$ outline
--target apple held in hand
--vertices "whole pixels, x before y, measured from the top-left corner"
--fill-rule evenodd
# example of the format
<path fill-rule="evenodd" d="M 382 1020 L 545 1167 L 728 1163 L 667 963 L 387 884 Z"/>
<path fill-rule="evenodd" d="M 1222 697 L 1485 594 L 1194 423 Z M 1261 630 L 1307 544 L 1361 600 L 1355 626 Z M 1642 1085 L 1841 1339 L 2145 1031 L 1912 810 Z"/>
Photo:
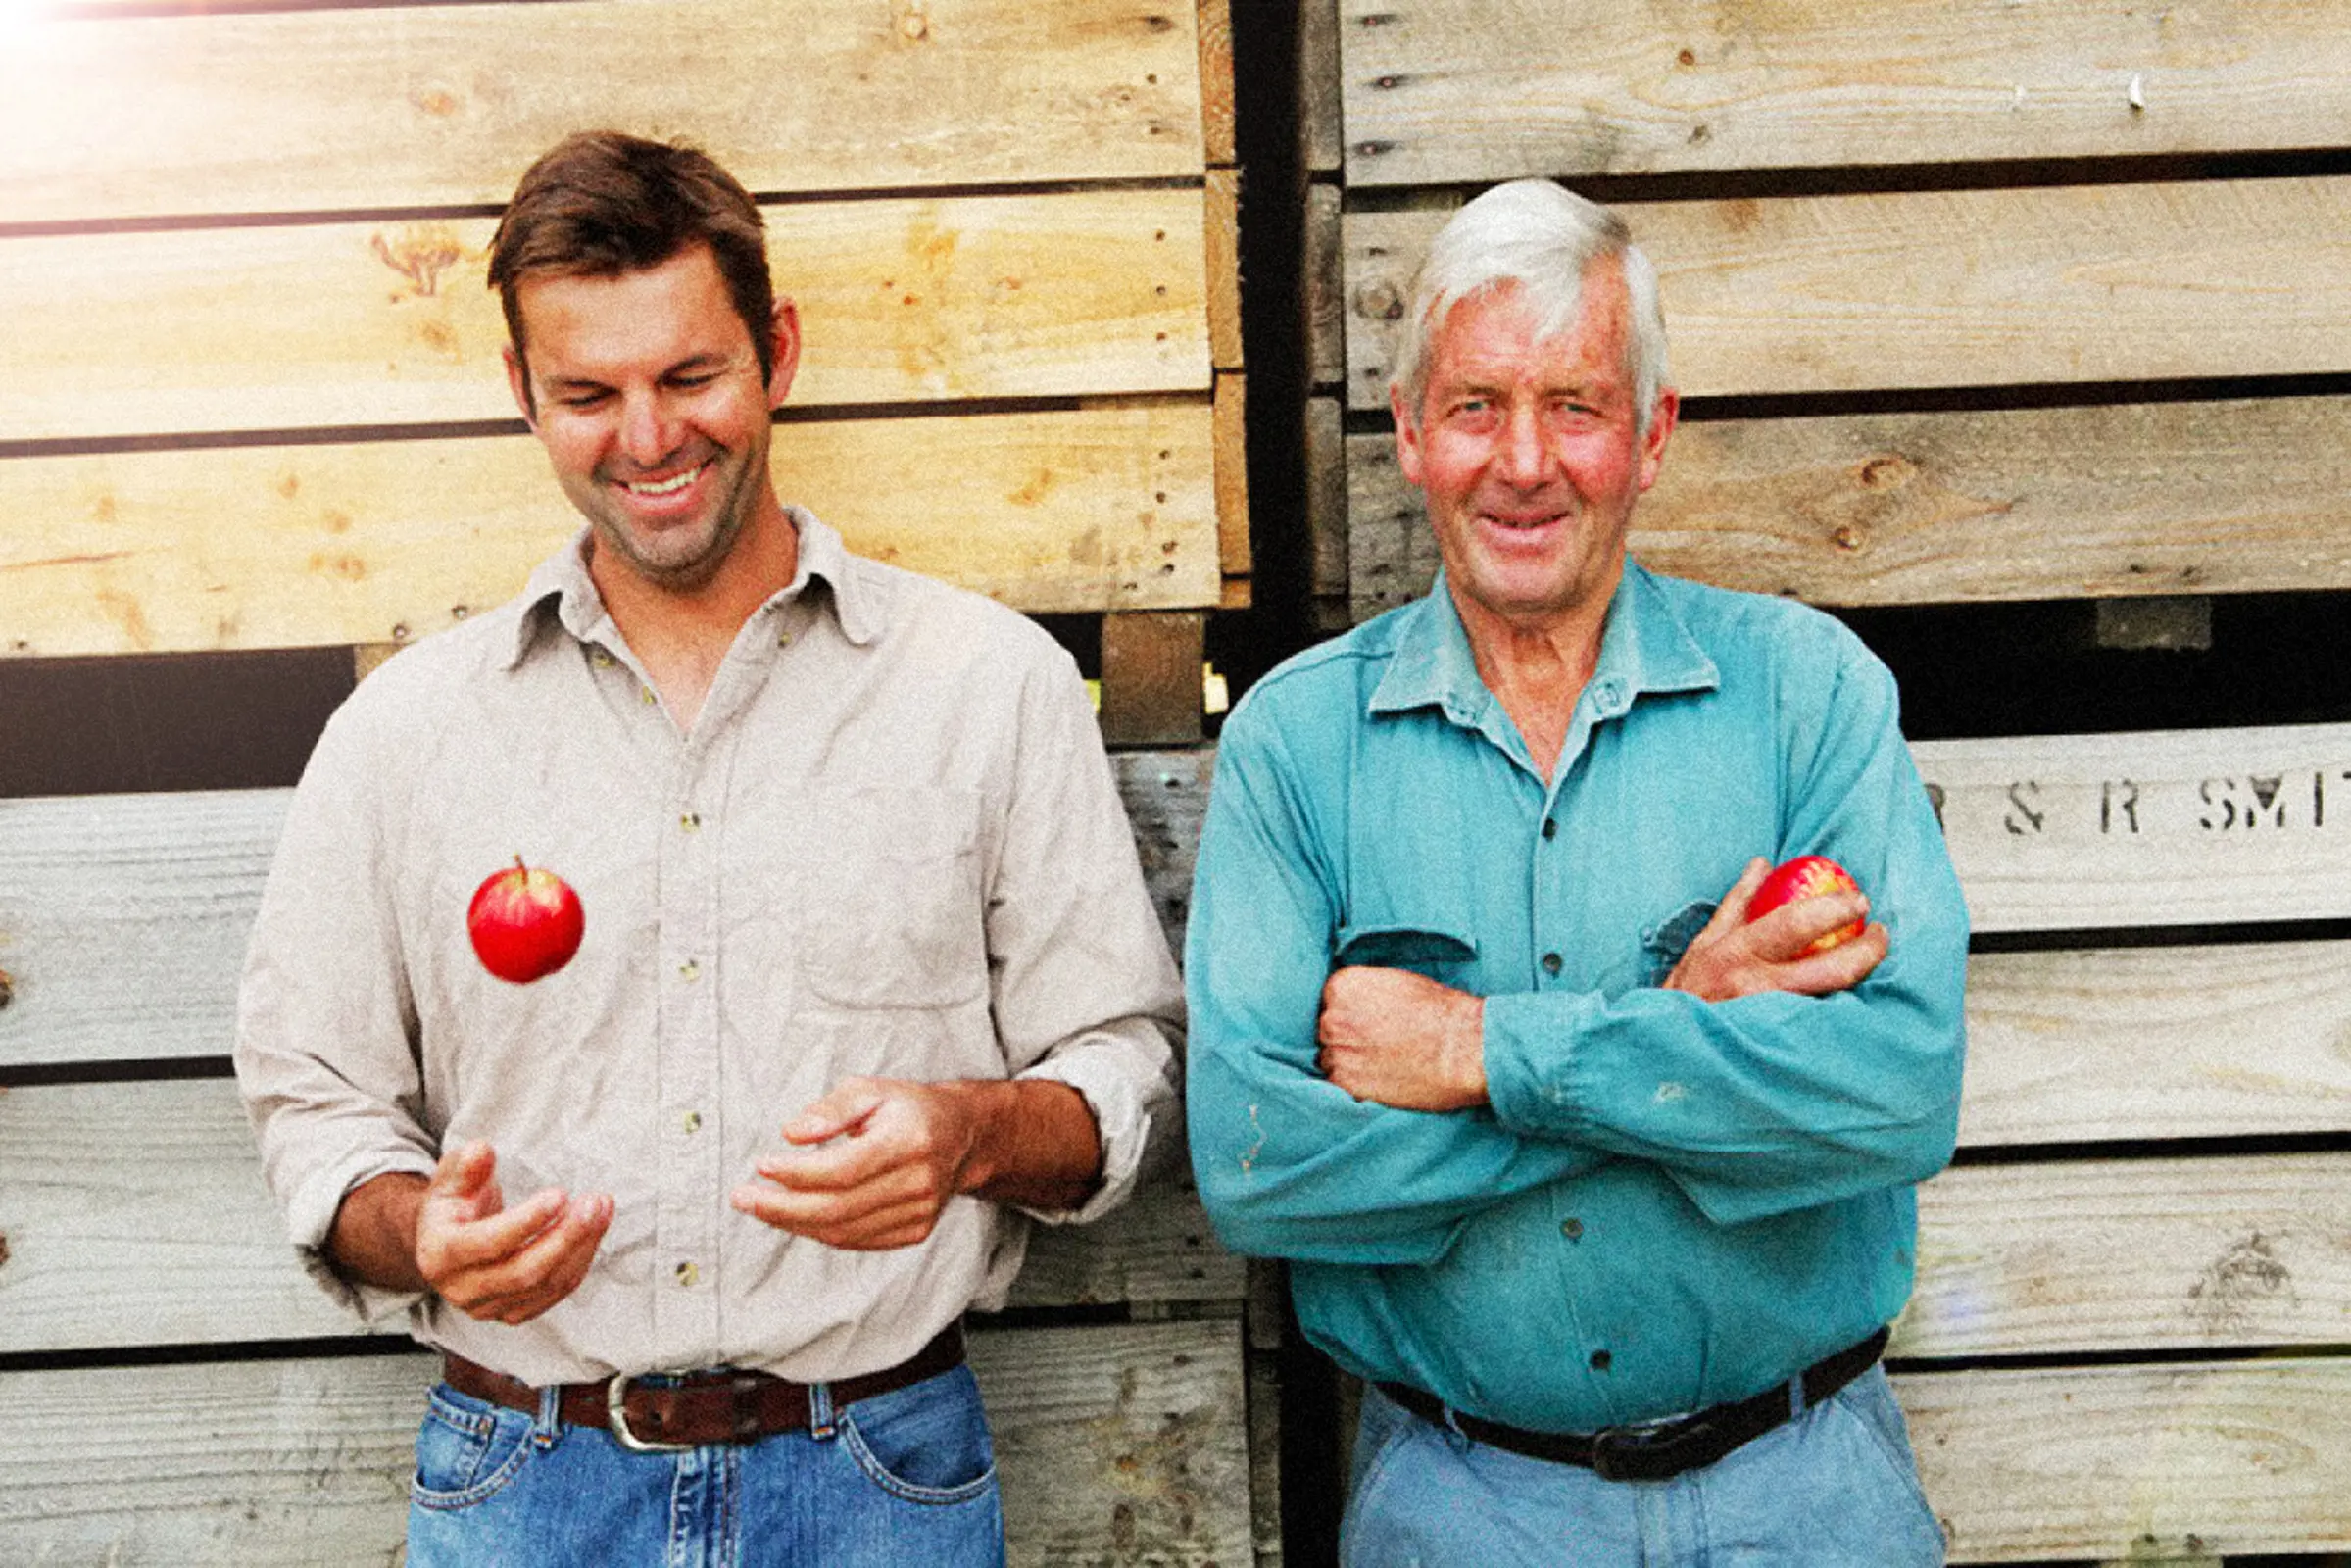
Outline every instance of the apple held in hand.
<path fill-rule="evenodd" d="M 1840 864 L 1825 857 L 1807 854 L 1790 859 L 1771 870 L 1750 900 L 1746 917 L 1750 922 L 1785 905 L 1819 895 L 1859 891 L 1856 881 Z M 1861 935 L 1866 925 L 1863 920 L 1855 920 L 1818 938 L 1804 951 L 1823 952 Z"/>
<path fill-rule="evenodd" d="M 518 984 L 535 981 L 563 968 L 576 953 L 584 932 L 584 912 L 576 893 L 559 876 L 550 870 L 528 868 L 518 855 L 513 866 L 491 874 L 476 890 L 467 908 L 467 929 L 473 948 L 483 966 L 496 977 Z"/>

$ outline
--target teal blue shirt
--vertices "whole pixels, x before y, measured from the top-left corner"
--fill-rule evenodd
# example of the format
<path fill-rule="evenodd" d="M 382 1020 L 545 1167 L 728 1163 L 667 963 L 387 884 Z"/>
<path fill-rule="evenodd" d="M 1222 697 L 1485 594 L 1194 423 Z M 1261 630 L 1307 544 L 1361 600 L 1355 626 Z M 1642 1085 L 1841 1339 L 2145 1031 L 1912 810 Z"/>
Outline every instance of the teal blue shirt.
<path fill-rule="evenodd" d="M 1948 1162 L 1960 1109 L 1966 913 L 1936 822 L 1899 731 L 1890 673 L 1838 622 L 1802 605 L 1654 576 L 1629 564 L 1549 786 L 1480 676 L 1443 580 L 1433 595 L 1283 663 L 1235 707 L 1221 739 L 1189 928 L 1190 1136 L 1200 1194 L 1221 1236 L 1237 1251 L 1289 1258 L 1298 1313 L 1310 1339 L 1358 1376 L 1414 1383 L 1459 1408 L 1530 1428 L 1580 1432 L 1754 1395 L 1894 1317 L 1912 1285 L 1916 1184 Z M 1711 1004 L 1659 985 L 1750 857 L 1831 856 L 1854 873 L 1891 936 L 1889 956 L 1857 988 L 1819 999 L 1775 993 Z M 1336 965 L 1407 967 L 1484 998 L 1489 1107 L 1438 1115 L 1359 1102 L 1317 1071 L 1319 989 Z"/>

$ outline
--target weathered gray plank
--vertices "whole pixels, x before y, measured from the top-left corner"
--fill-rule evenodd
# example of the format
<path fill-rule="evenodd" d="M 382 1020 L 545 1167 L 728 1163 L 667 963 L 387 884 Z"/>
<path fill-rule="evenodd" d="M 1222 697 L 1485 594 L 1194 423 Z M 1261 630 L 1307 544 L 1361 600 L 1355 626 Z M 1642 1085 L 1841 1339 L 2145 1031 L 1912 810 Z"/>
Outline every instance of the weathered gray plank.
<path fill-rule="evenodd" d="M 1719 585 L 1840 606 L 2330 589 L 2351 586 L 2351 401 L 2328 397 L 1966 413 L 1685 423 L 1673 439 L 1660 480 L 1636 511 L 1632 551 L 1651 568 Z M 1438 564 L 1420 494 L 1398 472 L 1390 434 L 1349 436 L 1344 460 L 1358 619 L 1425 592 Z"/>
<path fill-rule="evenodd" d="M 1918 743 L 1912 750 L 1938 808 L 1978 931 L 2147 926 L 2351 916 L 2351 724 Z"/>
<path fill-rule="evenodd" d="M 2344 1506 L 2343 1477 L 2351 1473 L 2351 1358 L 2305 1358 L 2217 1365 L 1990 1370 L 1900 1376 L 1894 1383 L 1911 1424 L 1927 1493 L 1951 1541 L 1951 1560 L 1961 1563 L 2351 1550 L 2351 1510 Z"/>
<path fill-rule="evenodd" d="M 32 1352 L 323 1337 L 363 1332 L 302 1271 L 263 1182 L 252 1134 L 228 1080 L 30 1086 L 0 1096 L 0 1352 Z M 1242 1261 L 1219 1247 L 1188 1180 L 1169 1175 L 1146 1186 L 1130 1204 L 1096 1225 L 1039 1228 L 1012 1304 L 1053 1307 L 1097 1302 L 1238 1301 L 1246 1291 Z M 402 1333 L 397 1320 L 373 1331 Z"/>
<path fill-rule="evenodd" d="M 1897 1327 L 1891 1354 L 1925 1356 L 2339 1345 L 2351 1343 L 2351 1154 L 2294 1155 L 2061 1162 L 1955 1168 L 1921 1190 L 1918 1287 Z"/>
<path fill-rule="evenodd" d="M 2351 179 L 2316 177 L 1653 203 L 1627 210 L 1635 234 L 1658 266 L 1676 382 L 1686 394 L 1774 393 L 2332 371 L 2351 366 L 2351 296 L 2310 285 L 2351 270 Z M 1357 212 L 1346 217 L 1348 391 L 1353 407 L 1385 408 L 1395 344 L 1412 271 L 1445 211 Z"/>
<path fill-rule="evenodd" d="M 1354 185 L 1489 181 L 1508 176 L 2137 154 L 2330 145 L 2351 107 L 2351 12 L 2322 0 L 2191 0 L 2151 12 L 2120 2 L 2027 7 L 2002 0 L 1870 0 L 1750 5 L 1729 0 L 1640 6 L 1574 0 L 1531 8 L 1521 0 L 1346 0 L 1343 27 L 1348 179 Z"/>
<path fill-rule="evenodd" d="M 0 1374 L 12 1419 L 0 1429 L 0 1559 L 22 1563 L 262 1568 L 398 1561 L 414 1433 L 434 1363 L 422 1355 L 379 1358 Z M 1239 1325 L 1234 1321 L 1144 1326 L 974 1334 L 971 1356 L 992 1415 L 1013 1564 L 1249 1562 L 1249 1533 Z"/>
<path fill-rule="evenodd" d="M 2351 1132 L 2351 941 L 1977 955 L 1970 960 L 1967 996 L 1969 1047 L 1960 1139 L 1969 1146 Z"/>
<path fill-rule="evenodd" d="M 1213 748 L 1127 752 L 1112 755 L 1113 769 L 1134 830 L 1145 877 L 1173 950 L 1181 959 L 1195 863 L 1214 761 Z"/>
<path fill-rule="evenodd" d="M 164 214 L 301 212 L 503 203 L 531 158 L 585 123 L 695 140 L 756 192 L 1194 174 L 1202 169 L 1201 82 L 1193 6 L 1149 0 L 954 0 L 798 7 L 788 27 L 748 0 L 634 0 L 624 3 L 331 9 L 277 14 L 27 20 L 0 59 L 0 213 L 19 222 Z"/>
<path fill-rule="evenodd" d="M 0 965 L 12 978 L 13 1000 L 0 1008 L 0 1065 L 222 1054 L 228 1051 L 236 989 L 248 935 L 283 817 L 288 791 L 0 800 Z"/>

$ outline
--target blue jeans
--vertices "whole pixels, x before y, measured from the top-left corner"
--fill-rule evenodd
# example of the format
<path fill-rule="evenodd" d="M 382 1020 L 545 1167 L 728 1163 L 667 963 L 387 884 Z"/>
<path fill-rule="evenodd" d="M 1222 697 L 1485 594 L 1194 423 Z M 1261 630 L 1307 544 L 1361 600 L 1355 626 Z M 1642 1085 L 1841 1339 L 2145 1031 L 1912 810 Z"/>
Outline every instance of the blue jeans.
<path fill-rule="evenodd" d="M 976 1385 L 967 1367 L 835 1410 L 821 1385 L 815 1392 L 813 1430 L 660 1454 L 632 1451 L 605 1429 L 560 1425 L 549 1400 L 536 1418 L 437 1387 L 419 1432 L 409 1520 L 409 1568 L 756 1568 L 759 1565 L 824 1564 L 826 1568 L 1000 1568 L 1004 1561 L 1002 1515 L 992 1446 Z"/>
<path fill-rule="evenodd" d="M 1662 1482 L 1614 1482 L 1585 1470 L 1478 1444 L 1403 1410 L 1373 1388 L 1366 1388 L 1341 1542 L 1343 1568 L 1940 1568 L 1944 1539 L 1919 1484 L 1905 1426 L 1882 1369 L 1874 1367 L 1835 1396 L 1714 1463 Z"/>

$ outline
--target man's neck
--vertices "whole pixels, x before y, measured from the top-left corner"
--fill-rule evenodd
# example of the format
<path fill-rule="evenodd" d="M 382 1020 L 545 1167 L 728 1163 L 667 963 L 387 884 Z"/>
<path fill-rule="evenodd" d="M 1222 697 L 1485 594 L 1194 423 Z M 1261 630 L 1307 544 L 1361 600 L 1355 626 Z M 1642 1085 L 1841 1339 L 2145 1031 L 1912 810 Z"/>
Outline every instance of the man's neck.
<path fill-rule="evenodd" d="M 690 588 L 662 586 L 647 579 L 590 541 L 587 566 L 607 611 L 642 664 L 680 732 L 691 731 L 718 670 L 744 624 L 769 598 L 791 584 L 798 567 L 798 532 L 790 517 L 772 498 L 746 525 L 716 571 L 707 581 Z"/>
<path fill-rule="evenodd" d="M 1479 676 L 1503 707 L 1527 746 L 1532 761 L 1547 783 L 1555 769 L 1578 699 L 1596 668 L 1608 608 L 1621 577 L 1621 566 L 1605 593 L 1596 595 L 1559 614 L 1523 620 L 1497 614 L 1455 592 L 1453 596 Z"/>

